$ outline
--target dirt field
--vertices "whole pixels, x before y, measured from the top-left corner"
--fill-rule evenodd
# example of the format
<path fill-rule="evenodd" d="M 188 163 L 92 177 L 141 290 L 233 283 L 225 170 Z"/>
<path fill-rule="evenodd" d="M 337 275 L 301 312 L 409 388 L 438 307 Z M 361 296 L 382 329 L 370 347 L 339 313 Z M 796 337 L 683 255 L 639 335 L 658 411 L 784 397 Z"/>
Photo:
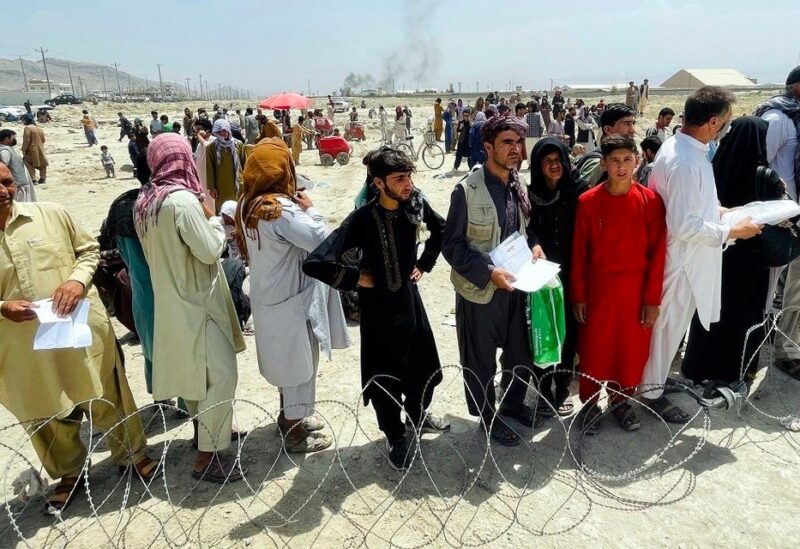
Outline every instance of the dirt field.
<path fill-rule="evenodd" d="M 776 418 L 798 412 L 800 385 L 776 370 L 760 373 L 757 396 L 739 417 L 734 411 L 699 413 L 685 431 L 669 430 L 654 415 L 642 412 L 642 430 L 625 434 L 607 417 L 600 435 L 582 441 L 568 421 L 549 420 L 541 429 L 522 431 L 527 444 L 512 449 L 490 447 L 466 411 L 454 328 L 446 322 L 452 315 L 454 300 L 447 263 L 441 258 L 435 270 L 421 281 L 421 291 L 436 337 L 446 379 L 437 390 L 432 409 L 452 421 L 452 433 L 438 437 L 425 435 L 413 468 L 404 476 L 388 467 L 383 441 L 371 409 L 360 405 L 358 328 L 351 328 L 352 346 L 319 365 L 318 408 L 337 438 L 335 448 L 308 457 L 283 454 L 276 431 L 277 391 L 259 375 L 252 336 L 247 351 L 240 354 L 236 412 L 238 426 L 251 432 L 240 450 L 248 481 L 221 487 L 191 480 L 191 425 L 168 412 L 165 417 L 145 409 L 152 456 L 164 455 L 166 474 L 147 489 L 138 479 L 119 478 L 102 441 L 93 453 L 89 497 L 83 495 L 57 522 L 40 516 L 41 497 L 25 505 L 12 494 L 11 481 L 37 460 L 22 430 L 5 410 L 0 410 L 0 458 L 5 506 L 0 515 L 0 546 L 86 546 L 293 547 L 478 546 L 569 546 L 794 547 L 800 504 L 800 434 L 787 431 Z M 113 198 L 135 186 L 125 142 L 117 143 L 116 111 L 148 120 L 152 107 L 180 120 L 184 104 L 88 105 L 100 123 L 99 142 L 108 146 L 117 163 L 117 179 L 105 179 L 98 147 L 87 148 L 79 121 L 80 107 L 58 106 L 52 123 L 45 125 L 49 162 L 48 185 L 37 188 L 40 200 L 61 203 L 91 231 L 97 232 Z M 367 141 L 353 144 L 353 158 L 347 166 L 321 167 L 317 151 L 303 151 L 299 171 L 317 182 L 312 198 L 334 228 L 353 209 L 353 198 L 365 179 L 360 156 L 375 146 L 380 132 L 362 108 L 359 117 L 367 122 Z M 433 172 L 420 163 L 415 179 L 438 212 L 445 216 L 453 184 L 466 172 L 452 173 L 452 155 L 441 169 Z M 140 346 L 124 344 L 128 377 L 139 406 L 147 406 Z M 433 115 L 432 100 L 368 99 L 369 106 L 409 104 L 413 111 L 417 147 L 426 117 Z M 681 111 L 684 96 L 655 97 L 638 126 L 641 136 L 664 105 Z M 748 112 L 766 96 L 747 94 L 735 106 L 736 115 Z M 689 411 L 698 407 L 683 394 L 675 399 Z M 119 338 L 127 331 L 117 324 Z M 346 115 L 336 115 L 341 127 Z"/>

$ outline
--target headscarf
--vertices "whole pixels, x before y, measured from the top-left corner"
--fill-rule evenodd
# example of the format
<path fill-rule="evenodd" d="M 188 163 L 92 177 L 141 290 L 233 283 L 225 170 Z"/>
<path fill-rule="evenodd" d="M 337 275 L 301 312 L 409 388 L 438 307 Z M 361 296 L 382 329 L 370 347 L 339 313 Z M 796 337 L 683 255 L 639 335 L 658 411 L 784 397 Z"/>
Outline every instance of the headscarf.
<path fill-rule="evenodd" d="M 730 131 L 722 140 L 712 162 L 719 201 L 723 207 L 738 207 L 757 200 L 755 184 L 757 166 L 768 166 L 766 154 L 766 139 L 769 123 L 755 116 L 745 116 L 733 121 Z"/>
<path fill-rule="evenodd" d="M 228 150 L 232 157 L 234 171 L 233 176 L 236 194 L 238 195 L 239 191 L 239 175 L 242 169 L 238 155 L 236 144 L 232 135 L 232 127 L 229 121 L 221 118 L 214 122 L 212 129 L 212 135 L 216 136 L 215 147 L 217 164 L 221 163 L 223 150 Z M 224 130 L 228 132 L 228 138 L 223 138 L 220 132 Z"/>
<path fill-rule="evenodd" d="M 170 133 L 164 133 L 157 136 L 153 139 L 147 149 L 147 162 L 152 172 L 150 180 L 147 184 L 143 185 L 135 204 L 134 219 L 136 226 L 137 233 L 141 236 L 146 232 L 148 223 L 151 218 L 157 218 L 164 200 L 173 192 L 186 190 L 192 193 L 202 202 L 205 198 L 203 188 L 198 178 L 195 164 L 190 146 L 187 140 L 178 134 Z"/>
<path fill-rule="evenodd" d="M 248 157 L 243 173 L 244 191 L 239 200 L 235 219 L 238 235 L 248 234 L 258 239 L 258 224 L 260 220 L 272 221 L 281 217 L 283 208 L 278 199 L 282 197 L 292 199 L 296 191 L 296 178 L 295 167 L 289 150 L 285 142 L 279 138 L 266 138 L 257 143 Z M 240 250 L 244 258 L 248 257 L 246 240 L 241 239 Z"/>
<path fill-rule="evenodd" d="M 531 169 L 530 173 L 531 181 L 529 189 L 530 200 L 534 204 L 540 206 L 550 205 L 561 197 L 574 194 L 579 185 L 572 179 L 568 148 L 561 140 L 553 137 L 545 137 L 537 142 L 532 149 L 530 155 L 530 163 Z M 562 169 L 562 175 L 555 190 L 550 189 L 541 167 L 541 158 L 553 152 L 559 152 Z"/>
<path fill-rule="evenodd" d="M 485 123 L 487 119 L 485 113 L 482 111 L 480 111 L 475 114 L 475 116 L 473 120 L 473 126 L 478 123 Z"/>

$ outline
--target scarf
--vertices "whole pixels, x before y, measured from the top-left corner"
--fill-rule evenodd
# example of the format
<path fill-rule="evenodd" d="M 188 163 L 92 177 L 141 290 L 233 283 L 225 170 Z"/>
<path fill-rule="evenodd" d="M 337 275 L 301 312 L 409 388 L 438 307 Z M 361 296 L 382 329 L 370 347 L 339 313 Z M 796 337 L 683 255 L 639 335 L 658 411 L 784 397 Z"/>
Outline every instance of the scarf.
<path fill-rule="evenodd" d="M 229 121 L 222 118 L 214 122 L 212 130 L 212 135 L 216 136 L 215 147 L 217 165 L 221 164 L 222 155 L 224 150 L 228 150 L 231 154 L 233 165 L 233 178 L 236 194 L 239 195 L 239 175 L 242 169 L 239 158 L 235 140 L 232 136 L 232 127 Z M 223 138 L 220 133 L 224 130 L 227 131 L 227 138 Z"/>
<path fill-rule="evenodd" d="M 146 153 L 147 162 L 152 172 L 150 180 L 147 184 L 143 185 L 134 206 L 134 218 L 136 230 L 140 237 L 146 233 L 149 221 L 157 218 L 164 200 L 173 192 L 186 190 L 194 194 L 202 202 L 205 197 L 203 188 L 198 178 L 195 164 L 190 146 L 187 140 L 178 134 L 170 133 L 164 133 L 155 137 L 148 147 Z"/>
<path fill-rule="evenodd" d="M 795 174 L 794 177 L 797 188 L 800 189 L 800 100 L 793 97 L 783 95 L 771 98 L 757 107 L 754 112 L 754 115 L 760 117 L 769 110 L 778 110 L 782 112 L 793 121 L 797 133 L 798 145 L 795 150 L 794 165 Z"/>
<path fill-rule="evenodd" d="M 510 172 L 509 184 L 517 199 L 519 206 L 522 210 L 526 218 L 530 218 L 531 210 L 531 205 L 526 187 L 521 183 L 517 169 L 512 169 Z"/>
<path fill-rule="evenodd" d="M 768 125 L 766 121 L 754 116 L 738 118 L 732 122 L 730 131 L 722 140 L 712 162 L 719 201 L 723 207 L 738 207 L 759 199 L 755 189 L 757 166 L 767 166 L 766 154 L 767 154 L 766 140 Z"/>
<path fill-rule="evenodd" d="M 239 199 L 235 220 L 240 251 L 244 257 L 248 257 L 247 242 L 240 236 L 246 233 L 257 240 L 260 250 L 260 240 L 258 236 L 258 224 L 260 220 L 272 221 L 281 217 L 283 208 L 278 199 L 282 197 L 292 199 L 296 191 L 296 175 L 290 152 L 284 141 L 279 138 L 266 138 L 257 143 L 248 157 L 243 173 L 244 193 Z"/>

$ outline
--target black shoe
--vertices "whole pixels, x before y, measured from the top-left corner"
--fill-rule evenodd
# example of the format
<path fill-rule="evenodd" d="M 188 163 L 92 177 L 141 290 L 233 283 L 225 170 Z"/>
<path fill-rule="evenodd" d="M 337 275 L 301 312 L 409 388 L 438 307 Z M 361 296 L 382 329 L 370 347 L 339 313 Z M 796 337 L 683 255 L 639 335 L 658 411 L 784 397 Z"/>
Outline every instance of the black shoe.
<path fill-rule="evenodd" d="M 539 415 L 535 414 L 533 408 L 524 404 L 519 404 L 513 407 L 501 407 L 498 414 L 505 417 L 514 419 L 526 427 L 540 427 L 544 419 Z"/>
<path fill-rule="evenodd" d="M 450 432 L 450 423 L 442 418 L 429 414 L 425 418 L 420 428 L 420 433 L 438 434 L 439 433 Z M 413 430 L 413 425 L 409 417 L 406 417 L 406 421 L 405 424 L 407 429 Z"/>
<path fill-rule="evenodd" d="M 387 439 L 388 460 L 391 467 L 397 471 L 404 471 L 408 469 L 413 453 L 409 444 L 405 436 L 402 436 L 392 441 Z"/>

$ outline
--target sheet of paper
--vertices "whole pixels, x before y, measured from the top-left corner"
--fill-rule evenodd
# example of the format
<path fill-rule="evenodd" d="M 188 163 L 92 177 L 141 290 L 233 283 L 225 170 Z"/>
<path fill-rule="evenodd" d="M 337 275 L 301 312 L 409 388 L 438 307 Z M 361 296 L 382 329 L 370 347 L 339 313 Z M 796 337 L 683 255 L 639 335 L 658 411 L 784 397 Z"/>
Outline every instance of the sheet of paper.
<path fill-rule="evenodd" d="M 512 285 L 517 289 L 529 293 L 537 291 L 543 287 L 560 273 L 560 266 L 557 264 L 544 259 L 538 259 L 532 262 L 528 261 L 519 272 L 515 275 L 517 279 Z"/>
<path fill-rule="evenodd" d="M 800 215 L 800 205 L 796 202 L 792 200 L 772 200 L 774 201 L 757 202 L 753 202 L 737 208 L 728 212 L 721 217 L 721 221 L 731 227 L 746 217 L 751 217 L 753 222 L 757 224 L 764 224 L 775 225 L 794 217 Z"/>
<path fill-rule="evenodd" d="M 512 284 L 515 288 L 528 293 L 537 291 L 554 278 L 560 271 L 560 265 L 543 259 L 533 260 L 532 253 L 528 247 L 526 238 L 518 233 L 514 233 L 489 253 L 493 264 L 510 272 L 516 277 L 516 281 Z"/>
<path fill-rule="evenodd" d="M 34 350 L 43 350 L 69 348 L 82 348 L 92 345 L 92 334 L 88 322 L 89 300 L 81 300 L 71 315 L 64 318 L 58 317 L 52 310 L 52 300 L 48 299 L 35 302 L 37 306 L 34 310 L 40 323 L 34 338 Z"/>

